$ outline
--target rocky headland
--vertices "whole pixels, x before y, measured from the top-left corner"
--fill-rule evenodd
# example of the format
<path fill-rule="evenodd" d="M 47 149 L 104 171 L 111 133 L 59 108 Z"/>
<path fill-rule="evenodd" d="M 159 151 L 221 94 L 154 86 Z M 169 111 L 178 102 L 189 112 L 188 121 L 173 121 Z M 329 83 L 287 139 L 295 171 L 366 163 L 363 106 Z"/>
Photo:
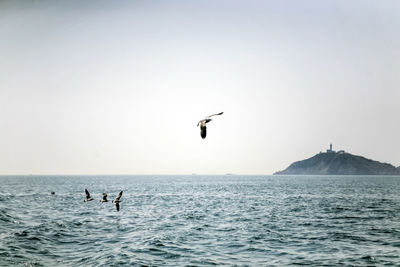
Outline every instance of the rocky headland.
<path fill-rule="evenodd" d="M 361 156 L 351 154 L 343 151 L 335 152 L 331 148 L 325 153 L 322 152 L 310 158 L 292 163 L 289 167 L 284 170 L 273 173 L 277 175 L 400 175 L 400 166 L 396 168 L 396 167 L 390 164 L 372 160 Z"/>

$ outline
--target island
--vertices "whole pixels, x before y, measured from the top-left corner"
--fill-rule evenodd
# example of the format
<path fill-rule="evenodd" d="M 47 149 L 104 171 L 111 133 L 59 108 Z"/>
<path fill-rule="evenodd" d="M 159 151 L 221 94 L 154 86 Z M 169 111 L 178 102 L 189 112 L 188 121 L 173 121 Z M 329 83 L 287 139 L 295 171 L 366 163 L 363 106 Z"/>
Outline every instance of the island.
<path fill-rule="evenodd" d="M 281 171 L 275 172 L 274 175 L 400 175 L 400 166 L 396 168 L 396 167 L 388 163 L 384 163 L 348 153 L 342 150 L 337 152 L 332 149 L 332 144 L 330 144 L 330 148 L 325 152 L 321 152 L 310 158 L 292 163 L 289 167 Z"/>

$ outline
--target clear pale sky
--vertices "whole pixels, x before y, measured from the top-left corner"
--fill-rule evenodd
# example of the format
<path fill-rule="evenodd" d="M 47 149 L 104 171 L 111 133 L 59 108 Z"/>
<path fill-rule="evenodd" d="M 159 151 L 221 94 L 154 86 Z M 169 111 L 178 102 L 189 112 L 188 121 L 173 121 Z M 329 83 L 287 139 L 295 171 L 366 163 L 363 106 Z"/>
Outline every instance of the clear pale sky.
<path fill-rule="evenodd" d="M 334 150 L 344 151 L 400 166 L 400 0 L 278 1 L 57 1 L 44 1 L 0 1 L 0 174 L 222 174 L 226 173 L 249 174 L 269 174 L 285 168 L 294 161 L 305 159 L 327 149 L 332 141 Z M 208 134 L 205 140 L 201 139 L 197 122 L 206 116 L 221 111 L 225 112 L 208 124 Z"/>

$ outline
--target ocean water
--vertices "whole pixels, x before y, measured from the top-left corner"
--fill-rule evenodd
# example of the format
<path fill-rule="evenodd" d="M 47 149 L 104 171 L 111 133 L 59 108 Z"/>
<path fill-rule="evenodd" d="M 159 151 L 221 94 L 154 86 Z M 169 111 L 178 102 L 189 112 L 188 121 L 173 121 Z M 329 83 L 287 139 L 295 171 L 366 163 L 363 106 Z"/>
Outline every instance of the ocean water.
<path fill-rule="evenodd" d="M 125 265 L 142 266 L 276 266 L 303 265 L 326 266 L 400 266 L 400 176 L 241 176 L 237 175 L 217 176 L 156 176 L 0 176 L 0 266 L 121 266 Z M 100 203 L 103 191 L 112 199 L 123 189 L 121 209 L 118 213 L 112 202 Z M 89 190 L 95 201 L 84 202 L 84 188 Z"/>

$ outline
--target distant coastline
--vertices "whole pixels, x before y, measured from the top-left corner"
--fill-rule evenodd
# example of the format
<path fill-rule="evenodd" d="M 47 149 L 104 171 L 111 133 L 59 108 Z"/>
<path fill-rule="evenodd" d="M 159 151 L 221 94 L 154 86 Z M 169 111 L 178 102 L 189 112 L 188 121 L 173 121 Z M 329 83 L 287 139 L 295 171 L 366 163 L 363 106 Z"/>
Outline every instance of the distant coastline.
<path fill-rule="evenodd" d="M 355 155 L 348 153 L 343 150 L 337 151 L 332 150 L 332 143 L 326 152 L 321 152 L 310 158 L 292 163 L 290 166 L 283 170 L 275 172 L 274 175 L 400 175 L 400 166 L 396 168 L 396 167 L 388 163 L 384 163 L 366 158 L 362 156 Z"/>

